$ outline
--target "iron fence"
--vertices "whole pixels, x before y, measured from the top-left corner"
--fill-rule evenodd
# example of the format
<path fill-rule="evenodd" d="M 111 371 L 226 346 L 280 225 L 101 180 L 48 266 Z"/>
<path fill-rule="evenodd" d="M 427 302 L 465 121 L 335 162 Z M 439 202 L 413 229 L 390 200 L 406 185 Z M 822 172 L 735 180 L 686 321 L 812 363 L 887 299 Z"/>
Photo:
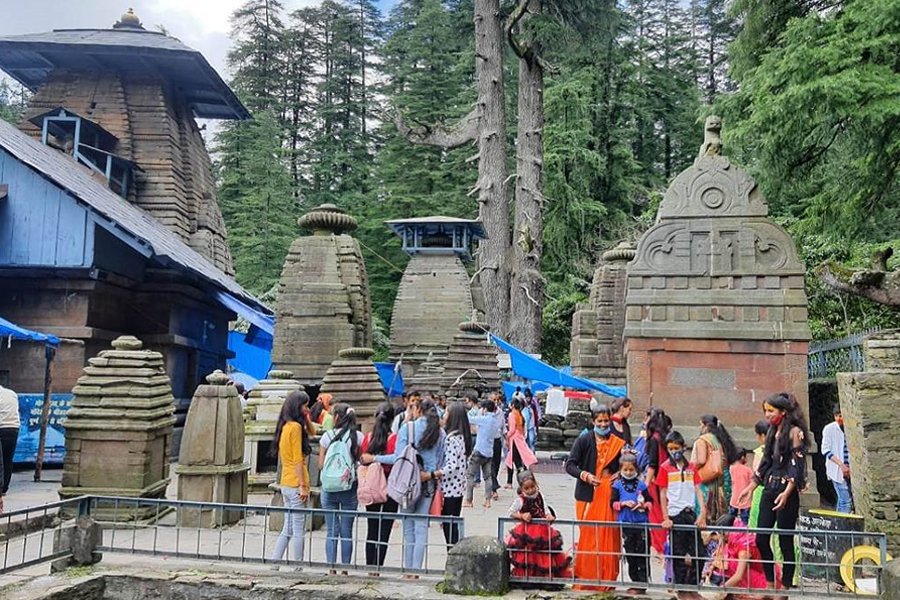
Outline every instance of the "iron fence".
<path fill-rule="evenodd" d="M 866 337 L 878 331 L 878 329 L 869 329 L 845 337 L 830 340 L 810 342 L 808 353 L 808 378 L 833 378 L 838 372 L 860 372 L 865 370 L 864 357 L 862 347 Z"/>
<path fill-rule="evenodd" d="M 662 555 L 653 554 L 649 543 L 651 532 L 662 530 L 662 526 L 644 523 L 596 522 L 557 519 L 553 521 L 535 520 L 528 524 L 503 516 L 498 522 L 498 537 L 506 543 L 511 566 L 511 582 L 516 585 L 548 587 L 571 585 L 583 589 L 603 591 L 618 588 L 700 592 L 718 591 L 738 594 L 759 593 L 766 588 L 766 566 L 773 566 L 776 581 L 780 581 L 785 567 L 795 569 L 791 587 L 780 589 L 779 595 L 821 595 L 838 596 L 881 595 L 881 570 L 889 559 L 885 534 L 851 531 L 785 530 L 710 526 L 701 530 L 692 525 L 675 525 L 666 532 L 666 552 Z M 775 558 L 766 562 L 755 547 L 757 535 L 768 535 Z M 791 564 L 779 556 L 779 542 L 783 537 L 795 550 L 795 560 Z M 591 540 L 604 540 L 595 545 Z"/>
<path fill-rule="evenodd" d="M 3 552 L 0 556 L 0 574 L 61 558 L 70 555 L 68 548 L 58 548 L 54 541 L 59 531 L 68 524 L 69 519 L 77 514 L 82 499 L 73 499 L 0 513 L 0 524 L 2 528 L 0 535 L 0 548 Z"/>

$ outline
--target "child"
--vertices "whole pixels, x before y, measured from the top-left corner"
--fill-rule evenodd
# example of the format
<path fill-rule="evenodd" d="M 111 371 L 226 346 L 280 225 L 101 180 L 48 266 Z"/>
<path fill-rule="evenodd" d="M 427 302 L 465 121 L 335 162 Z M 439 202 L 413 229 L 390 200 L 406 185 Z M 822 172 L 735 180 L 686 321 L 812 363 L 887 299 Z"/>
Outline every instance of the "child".
<path fill-rule="evenodd" d="M 742 523 L 749 523 L 749 519 L 752 497 L 748 497 L 741 503 L 740 498 L 741 492 L 749 485 L 753 475 L 753 471 L 747 464 L 748 449 L 741 449 L 738 454 L 738 460 L 730 466 L 730 473 L 732 484 L 732 491 L 729 514 L 733 516 L 739 516 Z"/>
<path fill-rule="evenodd" d="M 571 567 L 572 558 L 563 551 L 563 542 L 561 534 L 548 524 L 555 520 L 555 514 L 550 507 L 546 505 L 537 485 L 534 474 L 528 470 L 523 470 L 518 474 L 519 484 L 518 495 L 509 509 L 510 516 L 522 522 L 512 528 L 505 543 L 510 551 L 510 559 L 513 577 L 565 579 L 571 577 Z"/>
<path fill-rule="evenodd" d="M 662 528 L 670 530 L 671 551 L 673 563 L 673 583 L 684 585 L 698 585 L 700 572 L 696 564 L 699 558 L 699 550 L 703 545 L 697 530 L 684 528 L 673 529 L 673 525 L 695 525 L 699 528 L 704 528 L 706 519 L 706 510 L 700 486 L 701 481 L 697 470 L 694 465 L 685 458 L 685 440 L 679 432 L 673 431 L 666 436 L 665 442 L 669 457 L 660 467 L 656 482 L 660 492 L 660 502 L 664 517 Z M 680 598 L 700 598 L 696 592 L 679 592 Z M 695 506 L 700 506 L 700 515 L 695 514 Z"/>
<path fill-rule="evenodd" d="M 623 524 L 644 524 L 649 522 L 648 511 L 651 504 L 647 486 L 639 477 L 637 454 L 629 452 L 623 452 L 620 458 L 620 477 L 612 484 L 612 507 L 617 513 L 617 521 L 622 524 L 623 543 L 631 581 L 635 583 L 648 583 L 649 563 L 649 551 L 647 529 L 641 526 L 629 527 Z M 643 588 L 634 588 L 634 592 L 638 590 Z"/>

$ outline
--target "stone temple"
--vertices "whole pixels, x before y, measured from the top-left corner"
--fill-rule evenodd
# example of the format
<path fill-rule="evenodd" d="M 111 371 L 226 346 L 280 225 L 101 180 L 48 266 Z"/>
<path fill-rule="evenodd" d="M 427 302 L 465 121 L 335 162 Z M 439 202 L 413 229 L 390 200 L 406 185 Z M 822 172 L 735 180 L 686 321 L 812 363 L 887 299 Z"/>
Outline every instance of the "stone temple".
<path fill-rule="evenodd" d="M 341 349 L 353 347 L 372 347 L 371 306 L 367 274 L 359 243 L 349 233 L 357 228 L 357 220 L 334 205 L 325 204 L 314 209 L 298 220 L 300 227 L 311 230 L 314 235 L 299 237 L 294 241 L 286 258 L 279 284 L 276 308 L 276 323 L 272 355 L 274 369 L 290 371 L 296 380 L 305 386 L 315 388 L 320 385 L 327 370 Z"/>
<path fill-rule="evenodd" d="M 404 377 L 413 376 L 421 364 L 427 360 L 443 362 L 460 322 L 471 314 L 474 306 L 470 278 L 462 261 L 470 257 L 469 249 L 476 240 L 486 237 L 480 221 L 437 216 L 418 218 L 391 220 L 386 224 L 402 238 L 403 248 L 411 257 L 402 277 L 394 305 L 391 325 L 390 358 L 392 362 L 402 362 Z"/>
<path fill-rule="evenodd" d="M 696 429 L 700 414 L 714 413 L 743 440 L 751 437 L 749 429 L 762 417 L 762 404 L 767 396 L 780 391 L 793 392 L 808 413 L 807 355 L 810 336 L 804 280 L 805 270 L 789 233 L 768 218 L 768 206 L 754 179 L 721 154 L 720 119 L 711 116 L 706 123 L 706 139 L 696 162 L 673 180 L 660 206 L 657 223 L 640 238 L 635 259 L 628 266 L 625 327 L 628 392 L 640 411 L 650 404 L 666 409 L 677 426 Z"/>

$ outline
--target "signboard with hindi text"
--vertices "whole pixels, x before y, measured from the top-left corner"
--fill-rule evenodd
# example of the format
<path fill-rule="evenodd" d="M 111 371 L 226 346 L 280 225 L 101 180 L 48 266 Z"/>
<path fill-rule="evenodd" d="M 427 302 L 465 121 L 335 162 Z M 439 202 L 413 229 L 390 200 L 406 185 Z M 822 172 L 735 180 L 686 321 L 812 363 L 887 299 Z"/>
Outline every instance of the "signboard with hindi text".
<path fill-rule="evenodd" d="M 34 463 L 36 460 L 39 442 L 41 413 L 43 404 L 43 394 L 19 394 L 19 412 L 21 421 L 19 435 L 14 458 L 14 463 Z M 64 430 L 61 424 L 65 417 L 73 397 L 72 393 L 53 393 L 51 397 L 51 404 L 45 445 L 44 464 L 62 464 L 65 453 L 65 445 Z"/>

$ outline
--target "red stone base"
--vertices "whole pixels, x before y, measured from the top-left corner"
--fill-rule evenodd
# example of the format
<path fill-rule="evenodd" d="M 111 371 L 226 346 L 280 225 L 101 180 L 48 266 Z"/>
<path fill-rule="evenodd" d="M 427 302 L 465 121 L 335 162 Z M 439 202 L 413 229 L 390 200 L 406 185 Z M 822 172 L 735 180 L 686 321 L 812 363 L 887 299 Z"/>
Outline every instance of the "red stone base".
<path fill-rule="evenodd" d="M 630 338 L 626 340 L 628 395 L 635 401 L 635 416 L 631 419 L 636 422 L 650 405 L 664 408 L 689 442 L 697 436 L 700 416 L 713 413 L 720 418 L 740 443 L 749 444 L 753 441 L 752 426 L 763 417 L 762 404 L 768 396 L 781 391 L 791 391 L 800 402 L 808 419 L 807 361 L 808 342 Z"/>

